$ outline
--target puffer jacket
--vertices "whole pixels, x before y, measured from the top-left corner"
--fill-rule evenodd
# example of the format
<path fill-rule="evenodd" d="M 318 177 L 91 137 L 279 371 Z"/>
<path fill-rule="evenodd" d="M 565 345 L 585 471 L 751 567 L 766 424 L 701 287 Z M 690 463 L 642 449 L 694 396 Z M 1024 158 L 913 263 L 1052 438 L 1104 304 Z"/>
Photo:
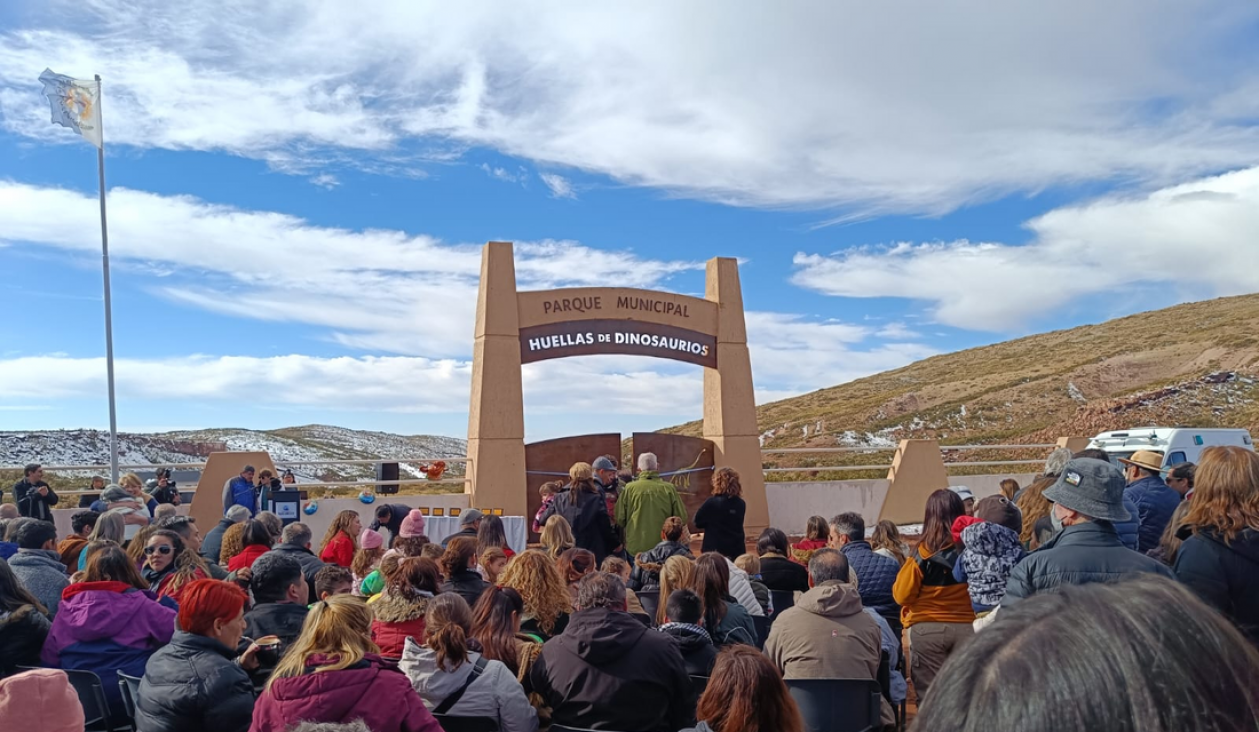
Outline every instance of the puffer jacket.
<path fill-rule="evenodd" d="M 659 573 L 667 559 L 673 556 L 683 556 L 690 559 L 695 558 L 689 547 L 679 542 L 667 541 L 662 541 L 651 549 L 638 555 L 635 560 L 635 565 L 632 571 L 628 587 L 637 592 L 644 591 L 648 592 L 659 591 Z"/>
<path fill-rule="evenodd" d="M 137 695 L 135 720 L 138 732 L 245 732 L 249 728 L 255 701 L 253 686 L 248 674 L 234 662 L 235 652 L 214 639 L 177 630 L 170 643 L 149 657 Z"/>
<path fill-rule="evenodd" d="M 521 684 L 502 662 L 491 660 L 485 664 L 484 670 L 472 682 L 460 698 L 446 713 L 453 716 L 486 718 L 496 720 L 502 732 L 536 732 L 539 725 L 535 709 L 531 706 Z M 471 651 L 466 661 L 453 669 L 449 660 L 443 668 L 438 666 L 436 652 L 412 639 L 407 639 L 399 666 L 429 710 L 439 706 L 450 696 L 463 686 L 474 671 L 481 654 Z"/>
<path fill-rule="evenodd" d="M 701 626 L 684 623 L 666 623 L 658 628 L 659 632 L 666 634 L 676 641 L 683 658 L 688 675 L 706 677 L 710 675 L 715 664 L 717 651 L 708 633 Z"/>
<path fill-rule="evenodd" d="M 529 671 L 530 687 L 551 707 L 553 723 L 566 726 L 659 732 L 673 732 L 692 722 L 694 711 L 691 684 L 676 643 L 659 633 L 651 630 L 624 612 L 598 608 L 575 613 L 564 633 L 546 642 Z"/>
<path fill-rule="evenodd" d="M 318 655 L 307 658 L 307 672 L 299 676 L 274 679 L 255 704 L 250 732 L 285 732 L 303 721 L 345 723 L 360 719 L 371 732 L 442 732 L 441 727 L 424 705 L 405 675 L 376 655 L 368 654 L 363 660 L 347 668 L 333 671 L 318 671 L 320 667 L 332 664 L 332 659 Z"/>
<path fill-rule="evenodd" d="M 1136 504 L 1128 498 L 1124 497 L 1123 502 L 1124 507 L 1130 515 L 1130 520 L 1123 522 L 1112 522 L 1123 545 L 1130 549 L 1137 551 L 1140 541 L 1140 530 L 1141 526 L 1139 510 Z"/>
<path fill-rule="evenodd" d="M 841 551 L 848 560 L 851 569 L 858 576 L 858 586 L 862 604 L 884 615 L 894 615 L 899 613 L 899 607 L 893 596 L 893 586 L 901 567 L 896 561 L 875 553 L 868 541 L 851 541 L 842 547 Z"/>
<path fill-rule="evenodd" d="M 7 561 L 19 581 L 48 611 L 50 617 L 55 617 L 63 590 L 70 585 L 65 566 L 61 561 L 59 555 L 56 551 L 22 549 Z"/>
<path fill-rule="evenodd" d="M 0 648 L 4 649 L 0 656 L 0 677 L 8 676 L 16 672 L 17 666 L 38 666 L 40 662 L 40 654 L 51 626 L 50 620 L 32 605 L 27 604 L 12 611 L 0 611 Z"/>
<path fill-rule="evenodd" d="M 1022 560 L 1011 573 L 1002 605 L 1011 605 L 1038 592 L 1046 591 L 1065 584 L 1085 584 L 1093 582 L 1117 582 L 1140 573 L 1149 573 L 1174 578 L 1171 570 L 1158 561 L 1123 546 L 1114 527 L 1107 522 L 1086 522 L 1066 527 L 1037 550 Z"/>
<path fill-rule="evenodd" d="M 1259 531 L 1244 529 L 1232 542 L 1226 542 L 1216 530 L 1206 527 L 1185 540 L 1176 556 L 1175 575 L 1193 590 L 1206 602 L 1231 619 L 1255 646 L 1259 646 Z"/>
<path fill-rule="evenodd" d="M 1015 566 L 1026 556 L 1018 534 L 1010 528 L 990 522 L 980 522 L 963 529 L 961 536 L 965 547 L 954 569 L 954 578 L 967 583 L 972 604 L 977 611 L 989 609 L 999 604 L 1004 596 L 1009 577 Z"/>
<path fill-rule="evenodd" d="M 1158 545 L 1165 528 L 1182 499 L 1180 495 L 1157 476 L 1147 476 L 1130 484 L 1125 488 L 1124 497 L 1130 500 L 1137 506 L 1140 525 L 1138 551 L 1143 553 Z"/>
<path fill-rule="evenodd" d="M 385 596 L 371 605 L 374 616 L 370 627 L 371 639 L 380 647 L 381 655 L 387 658 L 397 659 L 402 657 L 406 639 L 411 637 L 422 643 L 425 637 L 425 615 L 431 601 L 427 596 L 414 601 L 398 596 Z"/>

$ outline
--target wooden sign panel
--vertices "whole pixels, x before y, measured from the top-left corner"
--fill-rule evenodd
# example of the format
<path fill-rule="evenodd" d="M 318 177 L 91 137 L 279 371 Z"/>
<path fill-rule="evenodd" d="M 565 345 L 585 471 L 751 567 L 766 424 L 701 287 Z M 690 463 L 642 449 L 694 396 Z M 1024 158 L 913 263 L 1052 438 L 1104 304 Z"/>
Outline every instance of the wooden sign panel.
<path fill-rule="evenodd" d="M 650 356 L 687 362 L 710 368 L 717 368 L 716 338 L 710 335 L 678 327 L 648 322 L 614 319 L 559 322 L 520 329 L 521 364 L 550 359 L 593 354 L 621 354 Z"/>

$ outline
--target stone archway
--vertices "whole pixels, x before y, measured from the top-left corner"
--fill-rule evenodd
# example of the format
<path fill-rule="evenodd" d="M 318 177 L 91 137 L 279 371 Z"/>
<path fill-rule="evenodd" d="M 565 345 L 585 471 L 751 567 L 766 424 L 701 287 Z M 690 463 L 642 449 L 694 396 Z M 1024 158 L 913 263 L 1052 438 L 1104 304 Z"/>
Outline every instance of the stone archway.
<path fill-rule="evenodd" d="M 484 246 L 476 319 L 468 442 L 471 505 L 500 508 L 510 515 L 527 515 L 528 502 L 523 411 L 522 364 L 546 359 L 595 354 L 635 354 L 678 360 L 704 366 L 703 438 L 712 441 L 715 465 L 734 467 L 741 474 L 747 508 L 745 529 L 753 535 L 769 525 L 751 371 L 737 261 L 732 258 L 714 258 L 707 261 L 705 298 L 626 288 L 574 288 L 543 291 L 517 291 L 511 243 L 491 241 Z"/>

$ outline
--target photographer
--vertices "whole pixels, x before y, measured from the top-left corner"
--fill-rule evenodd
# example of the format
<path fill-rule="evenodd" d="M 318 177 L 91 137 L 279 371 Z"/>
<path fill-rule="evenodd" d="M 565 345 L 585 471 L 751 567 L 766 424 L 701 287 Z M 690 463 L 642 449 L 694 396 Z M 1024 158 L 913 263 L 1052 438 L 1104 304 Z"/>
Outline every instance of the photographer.
<path fill-rule="evenodd" d="M 175 482 L 171 477 L 171 470 L 167 468 L 158 468 L 155 479 L 149 481 L 147 486 L 149 494 L 160 504 L 181 505 L 182 499 Z"/>

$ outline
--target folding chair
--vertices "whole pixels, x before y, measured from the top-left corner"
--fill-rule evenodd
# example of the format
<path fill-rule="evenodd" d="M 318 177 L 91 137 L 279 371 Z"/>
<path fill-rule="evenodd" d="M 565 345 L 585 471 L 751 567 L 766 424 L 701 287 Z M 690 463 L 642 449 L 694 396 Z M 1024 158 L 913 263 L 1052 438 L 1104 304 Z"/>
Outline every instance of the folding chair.
<path fill-rule="evenodd" d="M 131 729 L 135 730 L 136 701 L 138 698 L 138 693 L 141 679 L 137 677 L 126 675 L 121 670 L 117 672 L 119 686 L 122 698 L 128 717 L 131 721 Z"/>
<path fill-rule="evenodd" d="M 499 726 L 496 720 L 492 718 L 433 714 L 444 732 L 498 732 Z"/>
<path fill-rule="evenodd" d="M 809 732 L 873 732 L 881 727 L 881 690 L 877 681 L 869 679 L 792 679 L 785 682 L 803 717 Z"/>

